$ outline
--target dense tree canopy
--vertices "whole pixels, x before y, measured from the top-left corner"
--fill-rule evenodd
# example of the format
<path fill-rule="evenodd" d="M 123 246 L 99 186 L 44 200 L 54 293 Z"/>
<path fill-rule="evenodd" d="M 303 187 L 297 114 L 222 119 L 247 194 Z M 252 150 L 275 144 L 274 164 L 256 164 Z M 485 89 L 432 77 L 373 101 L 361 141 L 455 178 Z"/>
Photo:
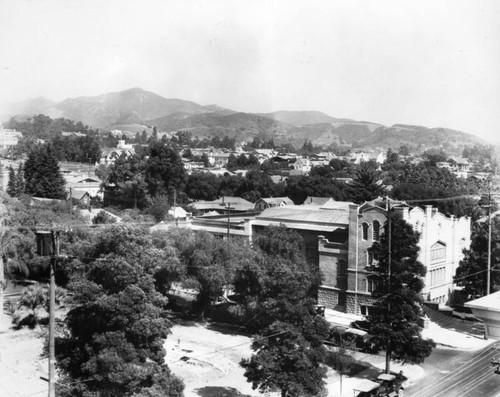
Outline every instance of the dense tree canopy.
<path fill-rule="evenodd" d="M 145 181 L 148 187 L 148 191 L 151 196 L 162 195 L 173 196 L 175 190 L 180 191 L 184 189 L 187 177 L 179 153 L 171 147 L 160 142 L 153 141 L 149 146 L 148 157 L 145 167 Z"/>
<path fill-rule="evenodd" d="M 456 284 L 464 288 L 463 292 L 467 299 L 472 299 L 486 295 L 488 246 L 488 220 L 480 222 L 476 222 L 473 226 L 472 231 L 470 248 L 464 251 L 464 257 L 460 262 L 456 272 L 455 279 Z M 491 275 L 490 286 L 491 292 L 499 291 L 500 287 L 500 218 L 492 217 L 491 232 Z"/>
<path fill-rule="evenodd" d="M 29 154 L 24 166 L 25 192 L 32 196 L 55 199 L 66 199 L 65 185 L 65 181 L 62 175 L 56 158 L 54 154 L 53 149 L 50 145 L 37 145 Z"/>
<path fill-rule="evenodd" d="M 149 234 L 140 230 L 117 226 L 105 229 L 89 241 L 87 245 L 79 248 L 86 256 L 80 259 L 86 263 L 85 271 L 70 284 L 72 294 L 72 307 L 65 318 L 67 333 L 56 340 L 58 364 L 61 375 L 58 392 L 62 396 L 101 397 L 128 396 L 182 396 L 183 384 L 164 364 L 165 353 L 163 343 L 169 332 L 170 324 L 164 315 L 164 308 L 168 300 L 158 292 L 158 276 L 163 269 L 178 266 L 174 251 L 156 248 Z"/>

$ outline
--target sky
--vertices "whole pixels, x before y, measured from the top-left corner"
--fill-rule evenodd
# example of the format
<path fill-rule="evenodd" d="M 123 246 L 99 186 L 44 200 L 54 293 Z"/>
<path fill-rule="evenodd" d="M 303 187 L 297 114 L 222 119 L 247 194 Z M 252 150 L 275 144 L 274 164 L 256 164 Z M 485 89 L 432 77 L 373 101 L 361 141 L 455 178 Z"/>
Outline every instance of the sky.
<path fill-rule="evenodd" d="M 411 0 L 307 0 L 213 0 L 209 1 L 171 0 L 0 0 L 0 103 L 20 101 L 41 96 L 57 101 L 70 97 L 89 96 L 139 87 L 166 97 L 190 100 L 203 105 L 214 104 L 243 112 L 270 112 L 280 110 L 319 110 L 332 116 L 377 122 L 387 125 L 400 123 L 452 128 L 497 141 L 500 120 L 500 0 Z"/>

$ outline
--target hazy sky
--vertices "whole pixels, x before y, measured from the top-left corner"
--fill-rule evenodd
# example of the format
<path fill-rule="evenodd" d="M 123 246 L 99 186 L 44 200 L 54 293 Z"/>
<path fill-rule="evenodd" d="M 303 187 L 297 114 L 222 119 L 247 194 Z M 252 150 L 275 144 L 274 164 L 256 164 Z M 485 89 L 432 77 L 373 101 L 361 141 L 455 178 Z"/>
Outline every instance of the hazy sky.
<path fill-rule="evenodd" d="M 140 86 L 163 96 L 191 100 L 204 105 L 213 103 L 239 111 L 264 112 L 279 110 L 319 110 L 334 116 L 379 122 L 385 124 L 404 123 L 454 128 L 484 137 L 496 137 L 500 126 L 500 0 L 369 1 L 229 0 L 194 1 L 146 0 L 0 0 L 0 101 L 19 101 L 40 95 L 55 100 L 79 96 L 88 96 Z"/>

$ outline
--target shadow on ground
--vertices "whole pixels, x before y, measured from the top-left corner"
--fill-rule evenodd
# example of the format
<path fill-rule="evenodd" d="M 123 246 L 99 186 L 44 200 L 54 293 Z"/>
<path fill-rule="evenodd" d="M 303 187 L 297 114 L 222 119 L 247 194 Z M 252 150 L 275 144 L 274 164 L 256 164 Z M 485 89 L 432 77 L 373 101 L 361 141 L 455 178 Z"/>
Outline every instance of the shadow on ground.
<path fill-rule="evenodd" d="M 252 396 L 245 394 L 240 393 L 237 389 L 230 387 L 209 386 L 194 390 L 199 396 L 204 397 L 252 397 Z"/>
<path fill-rule="evenodd" d="M 211 322 L 207 324 L 207 328 L 211 330 L 219 332 L 223 334 L 232 335 L 252 336 L 252 334 L 247 331 L 244 326 L 235 325 L 226 323 Z"/>

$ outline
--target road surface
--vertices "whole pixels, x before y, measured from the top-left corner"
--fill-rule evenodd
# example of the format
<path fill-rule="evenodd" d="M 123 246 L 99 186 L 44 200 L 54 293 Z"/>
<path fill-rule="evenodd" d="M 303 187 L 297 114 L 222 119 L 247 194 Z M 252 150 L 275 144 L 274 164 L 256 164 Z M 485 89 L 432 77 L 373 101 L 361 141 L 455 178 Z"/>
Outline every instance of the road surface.
<path fill-rule="evenodd" d="M 472 397 L 493 397 L 500 396 L 500 374 L 495 374 L 495 368 L 491 365 L 491 361 L 496 357 L 500 357 L 500 344 L 493 344 L 481 350 L 473 352 L 450 350 L 444 350 L 436 351 L 436 356 L 427 364 L 424 367 L 429 375 L 419 380 L 418 384 L 405 391 L 405 396 L 418 397 L 459 397 L 463 396 Z"/>

